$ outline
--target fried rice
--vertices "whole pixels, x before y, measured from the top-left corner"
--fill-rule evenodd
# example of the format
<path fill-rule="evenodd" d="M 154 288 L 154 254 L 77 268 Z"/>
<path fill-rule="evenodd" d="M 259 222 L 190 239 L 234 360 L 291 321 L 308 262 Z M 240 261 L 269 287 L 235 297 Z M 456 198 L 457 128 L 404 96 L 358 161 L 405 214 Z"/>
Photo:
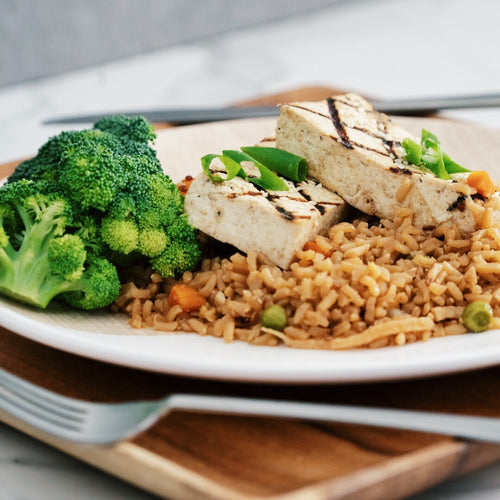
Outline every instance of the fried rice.
<path fill-rule="evenodd" d="M 125 311 L 130 317 L 130 325 L 134 328 L 148 328 L 160 332 L 191 332 L 223 338 L 227 342 L 239 340 L 258 345 L 274 346 L 282 343 L 290 347 L 316 349 L 342 349 L 401 345 L 431 338 L 467 333 L 461 319 L 464 306 L 479 299 L 491 305 L 494 315 L 490 328 L 500 328 L 500 227 L 491 224 L 491 214 L 498 206 L 489 206 L 481 214 L 480 229 L 467 237 L 462 236 L 456 227 L 444 224 L 430 231 L 413 227 L 411 210 L 403 208 L 398 210 L 394 221 L 385 220 L 369 221 L 363 218 L 334 225 L 326 236 L 316 236 L 316 250 L 299 251 L 289 269 L 282 270 L 261 255 L 250 251 L 247 256 L 236 252 L 228 258 L 205 259 L 199 271 L 185 272 L 180 280 L 162 279 L 158 274 L 151 274 L 147 285 L 142 288 L 131 282 L 126 284 L 114 306 L 114 311 Z M 168 306 L 168 294 L 173 285 L 180 282 L 191 286 L 206 298 L 206 304 L 196 311 L 185 314 L 178 305 Z M 288 322 L 283 332 L 260 326 L 261 311 L 274 304 L 279 304 L 286 312 Z"/>

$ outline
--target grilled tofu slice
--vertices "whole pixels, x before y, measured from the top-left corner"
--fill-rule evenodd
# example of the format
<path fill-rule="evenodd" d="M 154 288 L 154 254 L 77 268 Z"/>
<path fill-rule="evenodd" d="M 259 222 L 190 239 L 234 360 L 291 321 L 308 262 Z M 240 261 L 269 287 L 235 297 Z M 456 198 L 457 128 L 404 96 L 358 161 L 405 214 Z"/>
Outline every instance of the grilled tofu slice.
<path fill-rule="evenodd" d="M 402 159 L 405 153 L 401 145 L 403 139 L 413 135 L 394 123 L 384 114 L 376 112 L 371 104 L 357 94 L 346 94 L 318 102 L 306 102 L 283 105 L 276 129 L 276 146 L 308 159 L 309 174 L 362 212 L 393 220 L 397 207 L 410 207 L 414 214 L 413 222 L 417 227 L 432 228 L 446 221 L 455 221 L 463 234 L 469 234 L 475 230 L 481 217 L 482 201 L 475 197 L 463 179 L 447 180 L 439 179 L 431 173 L 425 173 Z"/>
<path fill-rule="evenodd" d="M 319 182 L 307 178 L 302 184 L 284 180 L 289 187 L 289 191 L 269 191 L 257 188 L 254 184 L 239 177 L 217 184 L 213 182 L 202 172 L 194 179 L 185 197 L 185 208 L 190 224 L 201 231 L 218 240 L 232 245 L 246 253 L 252 250 L 263 254 L 274 263 L 285 269 L 290 265 L 296 251 L 302 249 L 305 243 L 345 218 L 349 207 L 340 197 L 321 186 Z M 221 176 L 225 174 L 224 165 L 216 158 L 211 165 L 211 171 Z M 250 163 L 243 166 L 248 175 L 259 175 L 258 170 Z M 272 146 L 272 140 L 265 145 Z"/>

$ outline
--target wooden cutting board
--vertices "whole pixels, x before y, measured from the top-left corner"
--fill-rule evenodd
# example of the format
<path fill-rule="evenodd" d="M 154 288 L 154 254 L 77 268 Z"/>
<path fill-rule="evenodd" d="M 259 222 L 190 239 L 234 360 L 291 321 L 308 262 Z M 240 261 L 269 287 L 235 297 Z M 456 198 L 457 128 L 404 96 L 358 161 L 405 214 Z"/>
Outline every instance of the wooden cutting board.
<path fill-rule="evenodd" d="M 277 499 L 402 498 L 500 459 L 500 446 L 473 443 L 436 435 L 359 426 L 280 420 L 193 414 L 178 412 L 167 417 L 135 439 L 107 448 L 76 445 L 43 434 L 0 412 L 0 420 L 13 426 L 80 459 L 157 495 L 173 499 Z M 150 373 L 98 362 L 43 346 L 0 328 L 0 366 L 36 383 L 65 395 L 96 401 L 115 401 L 159 397 L 172 392 L 184 392 L 222 394 L 420 409 L 500 417 L 500 367 L 421 380 L 384 383 L 328 386 L 280 386 L 204 381 Z M 335 92 L 331 89 L 314 87 L 256 99 L 250 104 L 269 104 L 294 100 L 321 99 Z M 0 178 L 9 173 L 18 162 L 0 166 Z"/>

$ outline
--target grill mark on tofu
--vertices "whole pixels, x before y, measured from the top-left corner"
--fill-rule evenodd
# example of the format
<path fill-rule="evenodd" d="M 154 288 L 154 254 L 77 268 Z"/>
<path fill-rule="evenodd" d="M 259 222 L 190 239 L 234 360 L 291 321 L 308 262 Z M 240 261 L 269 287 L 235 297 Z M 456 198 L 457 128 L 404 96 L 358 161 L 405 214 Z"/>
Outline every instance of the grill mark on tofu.
<path fill-rule="evenodd" d="M 301 203 L 305 203 L 309 200 L 303 199 L 290 198 L 285 196 L 274 195 L 270 193 L 266 193 L 266 197 L 271 203 L 274 209 L 285 219 L 291 221 L 298 219 L 311 219 L 311 215 L 298 215 L 285 208 L 278 203 L 279 201 L 284 199 Z M 303 195 L 299 190 L 299 194 Z"/>
<path fill-rule="evenodd" d="M 325 207 L 320 203 L 316 203 L 314 206 L 319 212 L 322 216 L 325 212 Z"/>
<path fill-rule="evenodd" d="M 293 107 L 294 108 L 303 110 L 317 115 L 330 120 L 330 117 L 320 112 L 306 107 L 291 103 L 292 104 L 288 104 L 289 107 Z"/>
<path fill-rule="evenodd" d="M 336 102 L 332 97 L 327 98 L 327 103 L 330 117 L 337 132 L 339 136 L 341 142 L 343 146 L 349 149 L 354 149 L 350 141 L 345 128 L 340 118 L 338 110 L 336 106 Z"/>
<path fill-rule="evenodd" d="M 412 175 L 414 172 L 408 168 L 390 167 L 390 171 L 394 173 L 399 174 Z"/>
<path fill-rule="evenodd" d="M 354 141 L 351 141 L 351 144 L 361 149 L 379 154 L 386 157 L 392 157 L 388 152 L 382 151 Z"/>
<path fill-rule="evenodd" d="M 397 159 L 398 157 L 395 151 L 395 147 L 400 147 L 401 145 L 400 141 L 392 140 L 388 139 L 384 137 L 381 138 L 381 139 L 389 154 L 393 159 Z M 389 119 L 387 119 L 383 121 L 383 132 L 386 136 L 389 135 L 388 124 L 389 126 Z"/>
<path fill-rule="evenodd" d="M 332 206 L 336 205 L 336 203 L 327 201 L 319 201 L 314 204 L 314 208 L 322 215 L 326 212 L 325 206 Z M 304 192 L 303 188 L 298 187 L 299 192 L 303 197 L 306 201 L 311 201 L 312 198 L 305 192 Z"/>
<path fill-rule="evenodd" d="M 312 198 L 304 191 L 304 187 L 296 184 L 297 193 L 302 197 L 290 197 L 285 194 L 275 195 L 257 186 L 258 191 L 250 191 L 243 193 L 231 193 L 227 196 L 230 198 L 247 195 L 252 196 L 264 196 L 272 205 L 275 210 L 279 212 L 281 216 L 287 220 L 304 219 L 309 219 L 313 216 L 308 214 L 298 215 L 285 208 L 279 204 L 279 200 L 288 200 L 292 202 L 303 203 L 311 202 Z M 311 211 L 316 211 L 322 215 L 326 212 L 325 206 L 333 206 L 337 203 L 326 201 L 317 201 L 311 207 Z"/>
<path fill-rule="evenodd" d="M 298 219 L 311 219 L 311 215 L 299 215 L 295 214 L 283 207 L 277 203 L 272 199 L 272 194 L 267 197 L 271 202 L 273 207 L 285 220 L 292 221 Z"/>
<path fill-rule="evenodd" d="M 394 140 L 382 139 L 383 142 L 386 146 L 391 157 L 395 159 L 399 158 L 398 157 L 396 153 L 395 148 L 401 146 L 401 142 L 399 141 Z"/>
<path fill-rule="evenodd" d="M 379 139 L 387 152 L 386 154 L 379 150 L 373 148 L 369 148 L 361 144 L 351 141 L 351 143 L 363 149 L 366 149 L 383 155 L 389 157 L 393 159 L 399 159 L 395 151 L 395 147 L 402 145 L 399 141 L 387 139 L 383 136 L 388 133 L 387 130 L 387 121 L 384 125 L 384 130 L 381 135 L 374 133 L 373 132 L 358 126 L 354 126 L 348 127 L 354 130 L 356 130 L 376 139 Z"/>
<path fill-rule="evenodd" d="M 274 204 L 274 208 L 279 212 L 281 216 L 287 220 L 293 221 L 296 217 L 296 216 L 287 210 L 282 207 L 278 205 Z"/>
<path fill-rule="evenodd" d="M 263 196 L 263 193 L 259 191 L 248 191 L 240 193 L 235 193 L 233 192 L 226 195 L 224 196 L 229 199 L 233 199 L 242 196 Z"/>
<path fill-rule="evenodd" d="M 338 97 L 335 98 L 336 101 L 340 103 L 358 111 L 362 111 L 365 113 L 376 113 L 376 110 L 371 105 L 371 103 L 369 108 L 360 106 L 358 103 L 354 102 L 349 102 L 349 100 L 344 100 Z"/>
<path fill-rule="evenodd" d="M 338 204 L 334 202 L 324 201 L 320 201 L 322 202 L 316 202 L 319 204 L 325 206 L 325 205 L 328 206 L 333 206 Z M 336 192 L 335 194 L 337 194 Z"/>
<path fill-rule="evenodd" d="M 303 197 L 306 201 L 311 201 L 311 197 L 301 189 L 299 188 L 298 190 Z"/>
<path fill-rule="evenodd" d="M 312 216 L 307 214 L 301 215 L 295 214 L 279 204 L 279 200 L 287 200 L 300 203 L 307 203 L 311 201 L 310 197 L 304 193 L 303 193 L 301 189 L 297 189 L 298 192 L 303 198 L 291 198 L 285 195 L 274 195 L 263 189 L 256 186 L 258 190 L 254 191 L 249 190 L 247 191 L 237 193 L 233 192 L 226 194 L 225 197 L 229 199 L 234 199 L 243 196 L 261 196 L 266 198 L 277 212 L 285 219 L 291 221 L 298 219 L 311 219 Z M 321 205 L 335 205 L 335 203 L 325 202 L 327 201 L 316 202 L 315 206 L 311 206 L 311 210 L 317 210 L 322 216 L 325 212 L 325 208 Z"/>
<path fill-rule="evenodd" d="M 390 157 L 389 153 L 382 151 L 354 141 L 350 141 L 350 145 L 349 149 L 353 149 L 353 146 L 356 146 L 357 148 L 376 153 L 382 156 L 389 157 Z M 330 135 L 329 137 L 336 142 L 341 143 L 339 144 L 345 145 L 342 141 L 338 141 L 340 140 L 334 136 Z"/>
<path fill-rule="evenodd" d="M 339 103 L 349 107 L 358 111 L 362 110 L 367 113 L 373 113 L 377 112 L 373 109 L 365 108 L 360 108 L 360 106 L 356 104 L 345 101 L 336 97 L 330 97 L 331 100 Z M 288 103 L 287 106 L 292 107 L 299 109 L 305 110 L 323 117 L 330 119 L 330 116 L 324 114 L 318 111 L 300 105 L 296 103 Z"/>
<path fill-rule="evenodd" d="M 374 134 L 373 132 L 358 126 L 350 126 L 340 119 L 337 108 L 335 108 L 337 120 L 336 122 L 332 117 L 306 107 L 294 104 L 289 104 L 289 106 L 309 112 L 332 121 L 339 135 L 339 139 L 331 135 L 329 136 L 335 141 L 340 143 L 349 149 L 353 149 L 353 146 L 388 157 L 395 159 L 398 158 L 393 148 L 401 144 L 397 141 L 388 140 L 378 134 Z M 347 133 L 348 129 L 356 130 L 373 138 L 380 140 L 387 152 L 382 151 L 365 145 L 348 138 Z M 338 100 L 338 102 L 354 107 L 356 106 L 341 100 Z M 330 102 L 335 102 L 335 100 L 331 98 L 327 99 L 330 110 Z M 338 129 L 342 130 L 342 136 Z"/>

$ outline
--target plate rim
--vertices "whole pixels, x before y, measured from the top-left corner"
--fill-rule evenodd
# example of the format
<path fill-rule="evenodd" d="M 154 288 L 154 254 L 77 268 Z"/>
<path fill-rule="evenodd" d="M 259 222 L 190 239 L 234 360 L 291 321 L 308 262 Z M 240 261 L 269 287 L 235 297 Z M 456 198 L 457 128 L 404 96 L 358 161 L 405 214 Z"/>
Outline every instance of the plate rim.
<path fill-rule="evenodd" d="M 364 383 L 425 378 L 490 367 L 500 364 L 500 341 L 495 348 L 488 344 L 467 351 L 467 357 L 463 356 L 463 350 L 451 349 L 441 363 L 430 363 L 427 358 L 416 361 L 407 358 L 397 359 L 394 363 L 380 366 L 380 361 L 370 364 L 355 366 L 347 371 L 344 366 L 325 369 L 324 363 L 311 367 L 292 368 L 288 364 L 284 367 L 278 364 L 267 363 L 265 371 L 260 372 L 250 365 L 241 364 L 241 360 L 224 358 L 217 367 L 210 360 L 204 365 L 199 363 L 199 357 L 179 356 L 179 352 L 175 352 L 173 356 L 159 358 L 146 349 L 139 353 L 132 347 L 117 344 L 114 348 L 113 357 L 109 357 L 109 345 L 98 338 L 131 337 L 145 339 L 166 337 L 171 335 L 129 335 L 111 334 L 70 328 L 36 320 L 4 306 L 3 297 L 0 301 L 0 325 L 14 333 L 36 342 L 58 350 L 99 361 L 135 369 L 165 374 L 212 380 L 250 383 L 291 384 L 333 384 Z M 450 343 L 449 339 L 457 338 L 469 335 L 472 340 L 477 335 L 487 335 L 492 336 L 500 334 L 500 329 L 476 334 L 469 334 L 431 339 L 425 343 L 421 342 L 404 346 L 383 347 L 383 352 L 390 354 L 396 352 L 404 353 L 405 349 L 430 343 L 446 342 Z M 334 357 L 354 351 L 302 350 L 288 347 L 252 346 L 242 341 L 233 341 L 249 348 L 272 350 L 291 350 L 294 355 L 303 351 L 308 351 L 307 356 L 315 357 L 315 353 L 320 353 L 319 357 L 330 354 Z M 201 342 L 219 342 L 222 347 L 226 345 L 222 339 L 209 336 L 204 337 L 188 332 L 174 332 L 175 335 L 193 335 Z M 363 355 L 374 350 L 355 350 Z M 441 354 L 437 351 L 430 361 Z"/>

